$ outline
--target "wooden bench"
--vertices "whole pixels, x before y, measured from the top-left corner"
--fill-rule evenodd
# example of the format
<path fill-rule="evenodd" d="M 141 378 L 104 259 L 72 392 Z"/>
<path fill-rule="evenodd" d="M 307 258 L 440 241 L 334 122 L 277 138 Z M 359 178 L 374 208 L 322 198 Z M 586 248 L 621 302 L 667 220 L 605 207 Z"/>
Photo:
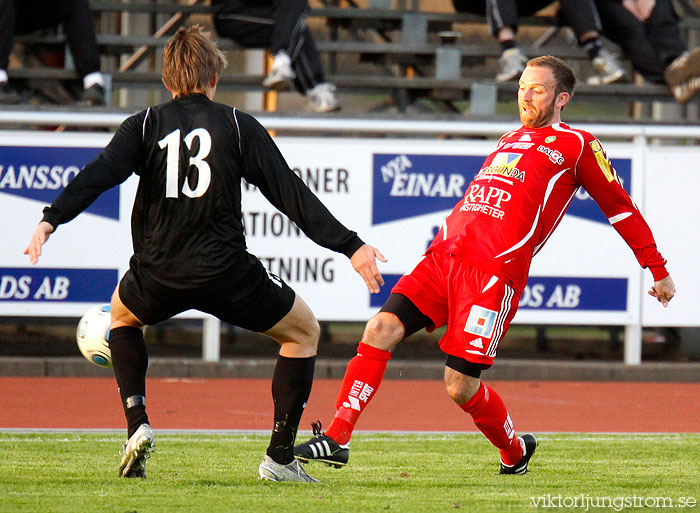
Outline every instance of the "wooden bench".
<path fill-rule="evenodd" d="M 354 41 L 317 40 L 316 45 L 321 53 L 333 58 L 343 55 L 357 55 L 361 61 L 384 65 L 385 74 L 341 74 L 337 67 L 330 66 L 328 79 L 336 84 L 341 92 L 398 94 L 404 103 L 419 97 L 451 101 L 471 98 L 475 83 L 499 99 L 515 97 L 516 84 L 496 84 L 488 77 L 479 78 L 477 73 L 466 79 L 464 70 L 476 61 L 494 61 L 500 54 L 500 49 L 493 39 L 481 44 L 444 43 L 433 41 L 436 31 L 454 28 L 455 24 L 471 24 L 484 25 L 484 17 L 469 14 L 325 7 L 311 10 L 310 17 L 323 18 L 337 37 L 339 30 L 348 30 Z M 102 52 L 109 55 L 133 55 L 140 50 L 140 60 L 165 44 L 169 35 L 192 14 L 209 14 L 210 7 L 200 2 L 194 5 L 138 3 L 123 3 L 110 0 L 92 0 L 89 7 L 97 13 L 118 12 L 160 14 L 166 16 L 183 15 L 158 37 L 97 33 L 97 40 Z M 584 84 L 577 89 L 577 96 L 595 99 L 604 96 L 618 98 L 622 101 L 674 101 L 666 86 L 617 84 L 600 87 L 591 87 Z M 151 86 L 160 88 L 160 74 L 155 72 L 136 72 L 128 69 L 110 72 L 114 87 Z M 526 55 L 554 54 L 566 59 L 586 60 L 585 53 L 574 45 L 546 45 L 537 47 L 522 46 Z M 235 90 L 263 90 L 261 84 L 262 76 L 225 73 L 221 78 L 222 87 Z M 62 79 L 75 78 L 75 73 L 63 70 L 16 70 L 9 73 L 12 78 L 44 78 Z M 440 52 L 446 48 L 456 55 L 458 63 L 449 74 L 439 73 Z M 27 35 L 20 39 L 27 43 L 63 44 L 64 36 Z M 550 17 L 531 17 L 523 20 L 523 25 L 555 28 L 557 19 Z M 384 41 L 369 41 L 358 38 L 358 29 L 374 30 L 384 36 Z M 221 39 L 217 42 L 223 50 L 238 50 L 237 45 L 228 39 Z M 690 18 L 682 21 L 685 28 L 700 29 L 700 19 Z M 392 67 L 394 63 L 399 65 L 399 71 Z"/>

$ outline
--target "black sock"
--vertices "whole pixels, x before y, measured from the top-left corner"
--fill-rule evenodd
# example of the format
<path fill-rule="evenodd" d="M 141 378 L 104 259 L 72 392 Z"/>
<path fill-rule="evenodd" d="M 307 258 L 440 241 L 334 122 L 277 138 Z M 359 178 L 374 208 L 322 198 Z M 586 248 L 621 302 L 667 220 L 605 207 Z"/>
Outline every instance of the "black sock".
<path fill-rule="evenodd" d="M 110 330 L 109 343 L 113 366 L 128 425 L 128 437 L 131 437 L 141 424 L 149 423 L 145 405 L 145 380 L 148 363 L 148 356 L 142 329 L 126 326 Z"/>
<path fill-rule="evenodd" d="M 586 52 L 588 57 L 591 61 L 597 57 L 602 49 L 602 45 L 599 37 L 594 37 L 580 43 L 581 48 Z"/>
<path fill-rule="evenodd" d="M 279 355 L 272 380 L 272 393 L 274 404 L 274 425 L 269 446 L 266 454 L 279 464 L 287 464 L 293 461 L 293 447 L 299 423 L 312 387 L 315 362 L 316 357 L 300 358 L 289 358 Z"/>
<path fill-rule="evenodd" d="M 500 41 L 499 43 L 501 50 L 502 53 L 508 50 L 516 47 L 515 41 L 512 39 L 508 39 L 510 40 Z"/>

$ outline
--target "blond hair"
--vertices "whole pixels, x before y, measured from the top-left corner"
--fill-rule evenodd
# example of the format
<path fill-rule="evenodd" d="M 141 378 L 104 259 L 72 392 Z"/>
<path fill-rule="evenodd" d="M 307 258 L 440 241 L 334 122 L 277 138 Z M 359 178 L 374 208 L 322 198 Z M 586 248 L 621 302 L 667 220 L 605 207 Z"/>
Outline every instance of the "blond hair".
<path fill-rule="evenodd" d="M 164 49 L 162 71 L 162 81 L 175 95 L 185 95 L 203 91 L 212 84 L 220 72 L 227 64 L 226 57 L 198 24 L 193 26 L 180 28 L 167 42 Z"/>

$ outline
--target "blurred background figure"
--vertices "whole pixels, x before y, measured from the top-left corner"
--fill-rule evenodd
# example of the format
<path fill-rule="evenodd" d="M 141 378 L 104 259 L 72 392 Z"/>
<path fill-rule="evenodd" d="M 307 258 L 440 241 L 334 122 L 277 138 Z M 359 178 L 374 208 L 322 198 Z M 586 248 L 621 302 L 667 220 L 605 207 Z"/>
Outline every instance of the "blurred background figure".
<path fill-rule="evenodd" d="M 271 70 L 263 81 L 263 86 L 277 90 L 286 90 L 291 82 L 298 92 L 307 97 L 311 110 L 318 112 L 327 112 L 341 109 L 335 93 L 336 85 L 326 82 L 319 54 L 306 22 L 306 15 L 309 8 L 307 0 L 212 0 L 212 10 L 215 28 L 220 36 L 229 38 L 245 48 L 265 48 L 275 55 Z"/>
<path fill-rule="evenodd" d="M 101 72 L 99 51 L 96 41 L 94 28 L 89 9 L 88 0 L 6 0 L 0 0 L 0 103 L 7 104 L 20 103 L 21 97 L 9 82 L 7 72 L 15 34 L 25 34 L 41 30 L 55 29 L 60 25 L 66 38 L 77 72 L 82 80 L 82 87 L 79 98 L 82 103 L 90 105 L 105 105 L 105 81 Z"/>
<path fill-rule="evenodd" d="M 499 83 L 517 79 L 525 69 L 528 59 L 518 47 L 515 38 L 518 28 L 518 16 L 530 16 L 554 2 L 549 0 L 452 0 L 456 11 L 485 15 L 492 33 L 497 39 L 501 47 L 502 54 L 498 62 L 498 72 L 495 78 Z M 559 0 L 559 15 L 563 24 L 572 27 L 579 46 L 584 49 L 592 65 L 593 73 L 586 81 L 591 85 L 609 84 L 621 79 L 626 75 L 615 55 L 601 46 L 601 22 L 593 0 Z"/>
<path fill-rule="evenodd" d="M 679 102 L 685 103 L 700 90 L 700 50 L 696 49 L 689 52 L 680 32 L 679 21 L 670 0 L 595 0 L 601 19 L 603 34 L 621 47 L 626 58 L 630 60 L 635 70 L 649 82 L 662 84 L 667 82 Z"/>

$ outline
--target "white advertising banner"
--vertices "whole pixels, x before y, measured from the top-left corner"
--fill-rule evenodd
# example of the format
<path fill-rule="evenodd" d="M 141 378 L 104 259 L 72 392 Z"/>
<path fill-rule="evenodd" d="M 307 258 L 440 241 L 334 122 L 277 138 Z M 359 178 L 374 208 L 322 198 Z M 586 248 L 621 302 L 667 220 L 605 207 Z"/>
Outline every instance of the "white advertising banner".
<path fill-rule="evenodd" d="M 253 187 L 244 184 L 243 205 L 249 250 L 260 258 L 270 271 L 282 277 L 307 301 L 319 319 L 365 321 L 378 310 L 398 277 L 415 265 L 448 214 L 495 145 L 495 141 L 322 138 L 281 137 L 276 140 L 290 166 L 342 222 L 384 253 L 389 262 L 379 266 L 388 283 L 380 295 L 371 296 L 346 257 L 315 245 Z M 73 134 L 0 132 L 0 208 L 6 221 L 0 258 L 0 315 L 79 316 L 93 304 L 107 302 L 116 283 L 126 270 L 131 252 L 130 213 L 136 186 L 136 176 L 108 193 L 75 220 L 60 228 L 47 244 L 38 265 L 33 267 L 22 253 L 41 215 L 41 209 L 55 198 L 67 181 L 109 141 L 109 134 Z M 642 288 L 652 285 L 649 272 L 642 273 L 633 255 L 591 199 L 581 189 L 554 236 L 533 262 L 532 273 L 514 322 L 553 324 L 635 324 L 640 322 Z M 659 203 L 659 219 L 671 196 L 674 209 L 683 209 L 683 194 L 690 196 L 692 187 L 678 186 L 673 196 L 643 194 L 650 186 L 669 189 L 669 182 L 652 180 L 644 158 L 664 160 L 666 149 L 645 154 L 645 147 L 619 143 L 605 146 L 627 190 L 641 206 Z M 660 222 L 651 222 L 662 250 L 674 251 L 686 243 Z M 673 317 L 676 325 L 696 322 Z M 691 259 L 674 262 L 673 271 L 677 265 L 690 265 Z M 666 323 L 669 318 L 653 318 L 653 323 Z"/>
<path fill-rule="evenodd" d="M 700 326 L 700 316 L 698 312 L 700 301 L 700 202 L 697 195 L 700 190 L 700 147 L 658 147 L 650 146 L 645 153 L 645 216 L 652 229 L 661 252 L 668 261 L 668 269 L 677 287 L 677 294 L 667 308 L 660 308 L 657 301 L 643 292 L 642 311 L 642 323 L 646 326 Z"/>

